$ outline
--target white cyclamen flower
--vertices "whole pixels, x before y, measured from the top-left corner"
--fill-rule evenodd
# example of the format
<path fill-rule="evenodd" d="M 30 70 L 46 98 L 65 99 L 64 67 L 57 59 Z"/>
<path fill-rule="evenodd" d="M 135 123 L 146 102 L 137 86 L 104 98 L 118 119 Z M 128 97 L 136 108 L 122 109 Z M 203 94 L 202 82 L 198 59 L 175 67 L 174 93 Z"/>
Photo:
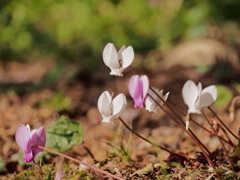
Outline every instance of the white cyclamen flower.
<path fill-rule="evenodd" d="M 145 99 L 146 110 L 151 111 L 149 112 L 154 112 L 156 113 L 159 108 L 158 104 L 156 104 L 154 100 L 151 98 L 154 98 L 161 106 L 165 103 L 163 102 L 162 102 L 154 92 L 150 89 L 149 88 L 148 93 L 151 97 L 147 96 L 146 101 Z M 166 93 L 163 97 L 163 90 L 160 91 L 156 88 L 151 88 L 165 101 L 166 101 L 168 97 L 169 93 L 170 92 Z"/>
<path fill-rule="evenodd" d="M 127 104 L 127 101 L 125 95 L 121 93 L 112 100 L 112 96 L 110 95 L 108 91 L 104 91 L 100 96 L 98 100 L 98 108 L 100 112 L 101 113 L 103 118 L 102 122 L 111 123 L 111 121 L 119 117 L 124 110 Z"/>
<path fill-rule="evenodd" d="M 133 63 L 134 55 L 134 51 L 131 45 L 126 48 L 124 45 L 117 53 L 117 51 L 113 43 L 108 43 L 105 47 L 103 51 L 103 60 L 106 66 L 108 66 L 111 70 L 110 75 L 123 76 L 122 71 L 123 73 L 124 69 L 131 65 L 132 61 Z"/>
<path fill-rule="evenodd" d="M 194 82 L 190 80 L 188 80 L 184 85 L 182 91 L 183 98 L 185 103 L 188 107 L 188 113 L 194 113 L 201 114 L 201 109 L 204 107 L 210 106 L 217 98 L 217 90 L 216 86 L 213 85 L 209 86 L 202 90 L 202 84 L 200 83 L 196 86 Z"/>

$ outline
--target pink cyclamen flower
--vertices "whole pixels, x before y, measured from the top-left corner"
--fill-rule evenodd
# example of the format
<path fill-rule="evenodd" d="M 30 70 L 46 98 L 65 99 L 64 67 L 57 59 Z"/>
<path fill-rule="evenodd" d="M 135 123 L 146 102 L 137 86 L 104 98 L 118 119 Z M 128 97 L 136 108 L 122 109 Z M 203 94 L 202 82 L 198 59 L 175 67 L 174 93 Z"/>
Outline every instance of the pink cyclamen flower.
<path fill-rule="evenodd" d="M 134 57 L 134 51 L 131 45 L 126 48 L 124 45 L 117 53 L 117 51 L 113 43 L 108 43 L 105 47 L 103 51 L 103 60 L 106 66 L 108 66 L 111 70 L 110 75 L 123 76 L 122 72 L 129 66 L 130 66 L 133 61 Z"/>
<path fill-rule="evenodd" d="M 146 99 L 149 87 L 149 81 L 147 76 L 145 75 L 140 75 L 142 76 L 137 75 L 133 75 L 130 79 L 128 87 L 129 91 L 129 92 L 131 96 L 134 100 L 134 106 L 137 107 L 145 107 L 145 99 Z"/>
<path fill-rule="evenodd" d="M 46 143 L 46 132 L 43 126 L 38 129 L 33 129 L 35 130 L 30 131 L 30 127 L 28 123 L 26 126 L 22 124 L 19 124 L 15 136 L 16 141 L 19 147 L 23 150 L 24 154 L 24 158 L 23 160 L 30 163 L 34 162 L 34 157 L 41 153 L 42 153 L 43 150 L 32 146 L 40 146 L 44 147 Z"/>

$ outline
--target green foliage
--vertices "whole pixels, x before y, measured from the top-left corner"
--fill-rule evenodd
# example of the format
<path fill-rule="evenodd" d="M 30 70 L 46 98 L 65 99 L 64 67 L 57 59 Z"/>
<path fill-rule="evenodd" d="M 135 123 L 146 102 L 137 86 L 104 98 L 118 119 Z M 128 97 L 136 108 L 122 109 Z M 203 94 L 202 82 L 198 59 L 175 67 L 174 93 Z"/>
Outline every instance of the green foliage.
<path fill-rule="evenodd" d="M 221 85 L 217 85 L 216 88 L 217 86 L 218 95 L 217 99 L 214 104 L 219 107 L 223 107 L 228 105 L 231 101 L 233 97 L 233 95 L 231 91 L 225 87 Z"/>
<path fill-rule="evenodd" d="M 65 96 L 64 96 L 62 91 L 58 91 L 53 98 L 44 100 L 39 103 L 40 106 L 43 107 L 52 107 L 58 111 L 69 109 L 69 108 L 71 105 L 71 99 L 69 97 Z"/>
<path fill-rule="evenodd" d="M 52 149 L 56 150 L 61 152 L 69 150 L 73 145 L 79 144 L 83 142 L 83 130 L 81 125 L 77 122 L 72 122 L 66 117 L 62 116 L 57 122 L 55 122 L 49 126 L 48 127 L 46 131 L 47 131 L 47 140 L 46 147 Z"/>
<path fill-rule="evenodd" d="M 14 174 L 14 179 L 18 180 L 33 179 L 40 180 L 45 179 L 50 180 L 54 179 L 55 175 L 56 169 L 53 165 L 54 164 L 46 164 L 41 166 L 35 165 L 32 166 L 26 170 L 15 175 Z M 96 178 L 92 177 L 92 175 L 86 172 L 85 172 L 78 170 L 77 171 L 74 169 L 78 169 L 77 164 L 76 166 L 72 165 L 67 164 L 69 163 L 64 163 L 63 172 L 64 172 L 64 176 L 63 180 L 73 179 L 77 179 L 79 178 L 85 180 L 96 180 Z"/>
<path fill-rule="evenodd" d="M 231 22 L 235 22 L 239 23 L 239 16 L 237 16 L 240 5 L 240 1 L 236 0 L 226 0 L 219 2 L 216 0 L 211 1 L 203 0 L 176 0 L 174 4 L 164 0 L 157 5 L 151 5 L 151 3 L 145 0 L 90 0 L 86 1 L 80 0 L 33 1 L 25 0 L 19 1 L 15 0 L 0 2 L 0 58 L 5 61 L 18 59 L 31 60 L 36 56 L 53 56 L 59 60 L 79 62 L 81 64 L 80 68 L 96 69 L 99 65 L 99 58 L 103 48 L 107 42 L 114 42 L 118 48 L 123 45 L 132 45 L 137 53 L 143 53 L 152 49 L 160 48 L 164 50 L 183 40 L 206 36 L 208 25 L 222 25 Z"/>
<path fill-rule="evenodd" d="M 6 164 L 6 163 L 3 159 L 1 155 L 0 156 L 0 172 L 5 168 Z"/>

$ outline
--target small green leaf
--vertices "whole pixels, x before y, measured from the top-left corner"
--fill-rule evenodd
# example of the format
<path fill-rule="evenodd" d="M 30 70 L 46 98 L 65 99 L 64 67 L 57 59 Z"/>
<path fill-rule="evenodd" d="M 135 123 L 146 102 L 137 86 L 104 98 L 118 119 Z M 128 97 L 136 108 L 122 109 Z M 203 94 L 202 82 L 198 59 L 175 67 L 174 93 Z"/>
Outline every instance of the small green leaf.
<path fill-rule="evenodd" d="M 61 151 L 65 151 L 69 149 L 74 145 L 79 144 L 83 142 L 83 133 L 82 126 L 77 122 L 71 122 L 67 117 L 63 116 L 56 122 L 55 122 L 47 128 L 47 140 L 46 147 L 50 148 L 54 148 L 56 150 Z"/>
<path fill-rule="evenodd" d="M 0 172 L 5 168 L 6 164 L 6 163 L 3 159 L 1 155 L 0 156 Z"/>

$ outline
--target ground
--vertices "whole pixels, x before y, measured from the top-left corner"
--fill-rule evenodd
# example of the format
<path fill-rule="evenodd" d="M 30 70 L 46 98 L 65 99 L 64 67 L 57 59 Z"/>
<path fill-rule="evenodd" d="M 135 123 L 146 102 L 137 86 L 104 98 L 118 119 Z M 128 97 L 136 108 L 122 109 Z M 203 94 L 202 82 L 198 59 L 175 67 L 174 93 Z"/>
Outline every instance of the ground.
<path fill-rule="evenodd" d="M 24 65 L 20 63 L 1 65 L 1 75 L 8 74 L 8 79 L 1 77 L 2 91 L 0 98 L 0 129 L 0 150 L 3 161 L 0 163 L 3 167 L 0 175 L 2 179 L 53 179 L 58 165 L 63 170 L 65 179 L 107 179 L 109 178 L 86 167 L 80 167 L 74 162 L 51 155 L 45 158 L 43 164 L 39 166 L 39 162 L 33 165 L 24 165 L 15 159 L 19 154 L 19 148 L 15 141 L 15 133 L 19 123 L 28 124 L 33 128 L 37 128 L 41 126 L 47 127 L 62 116 L 69 118 L 72 122 L 78 122 L 82 125 L 84 133 L 84 142 L 73 146 L 70 150 L 63 153 L 106 171 L 126 179 L 216 179 L 216 175 L 207 163 L 199 148 L 195 145 L 184 131 L 161 110 L 156 113 L 151 113 L 142 108 L 134 108 L 132 100 L 128 92 L 128 81 L 132 73 L 130 69 L 126 69 L 123 77 L 109 77 L 108 69 L 103 66 L 101 74 L 98 71 L 89 76 L 85 73 L 78 73 L 68 79 L 62 76 L 50 86 L 37 88 L 33 77 L 39 82 L 52 66 L 47 67 L 37 64 Z M 165 68 L 141 68 L 141 74 L 147 74 L 150 80 L 151 86 L 156 87 L 170 93 L 168 101 L 186 112 L 187 108 L 182 99 L 181 90 L 185 82 L 190 78 L 196 82 L 201 81 L 204 87 L 213 84 L 220 84 L 225 86 L 234 97 L 240 93 L 233 82 L 239 83 L 239 70 L 237 66 L 233 66 L 229 63 L 213 63 L 208 70 L 204 72 L 193 66 L 186 66 L 176 65 Z M 101 93 L 106 90 L 113 92 L 114 96 L 123 92 L 127 97 L 128 103 L 127 108 L 121 117 L 138 133 L 155 143 L 163 146 L 175 152 L 182 152 L 190 158 L 183 160 L 178 157 L 170 156 L 165 152 L 137 137 L 129 131 L 116 119 L 113 124 L 101 123 L 101 115 L 97 108 L 97 100 Z M 215 162 L 223 179 L 240 179 L 238 157 L 234 156 L 233 160 L 235 164 L 236 172 L 231 171 L 228 161 L 217 138 L 208 136 L 202 129 L 191 123 L 190 127 L 195 133 L 217 158 Z M 238 122 L 240 117 L 236 106 L 235 121 L 230 121 L 228 110 L 231 100 L 219 106 L 213 105 L 212 108 L 234 133 L 238 133 Z M 221 67 L 231 67 L 230 73 L 225 73 Z M 207 109 L 203 110 L 208 117 L 213 117 L 212 113 Z M 206 124 L 202 119 L 196 116 L 197 120 L 205 126 Z M 235 150 L 226 144 L 228 152 Z M 24 77 L 19 77 L 17 73 L 21 74 L 24 68 Z M 237 140 L 231 137 L 233 143 L 237 146 Z M 76 71 L 71 65 L 65 68 Z M 171 164 L 174 159 L 181 164 Z"/>

